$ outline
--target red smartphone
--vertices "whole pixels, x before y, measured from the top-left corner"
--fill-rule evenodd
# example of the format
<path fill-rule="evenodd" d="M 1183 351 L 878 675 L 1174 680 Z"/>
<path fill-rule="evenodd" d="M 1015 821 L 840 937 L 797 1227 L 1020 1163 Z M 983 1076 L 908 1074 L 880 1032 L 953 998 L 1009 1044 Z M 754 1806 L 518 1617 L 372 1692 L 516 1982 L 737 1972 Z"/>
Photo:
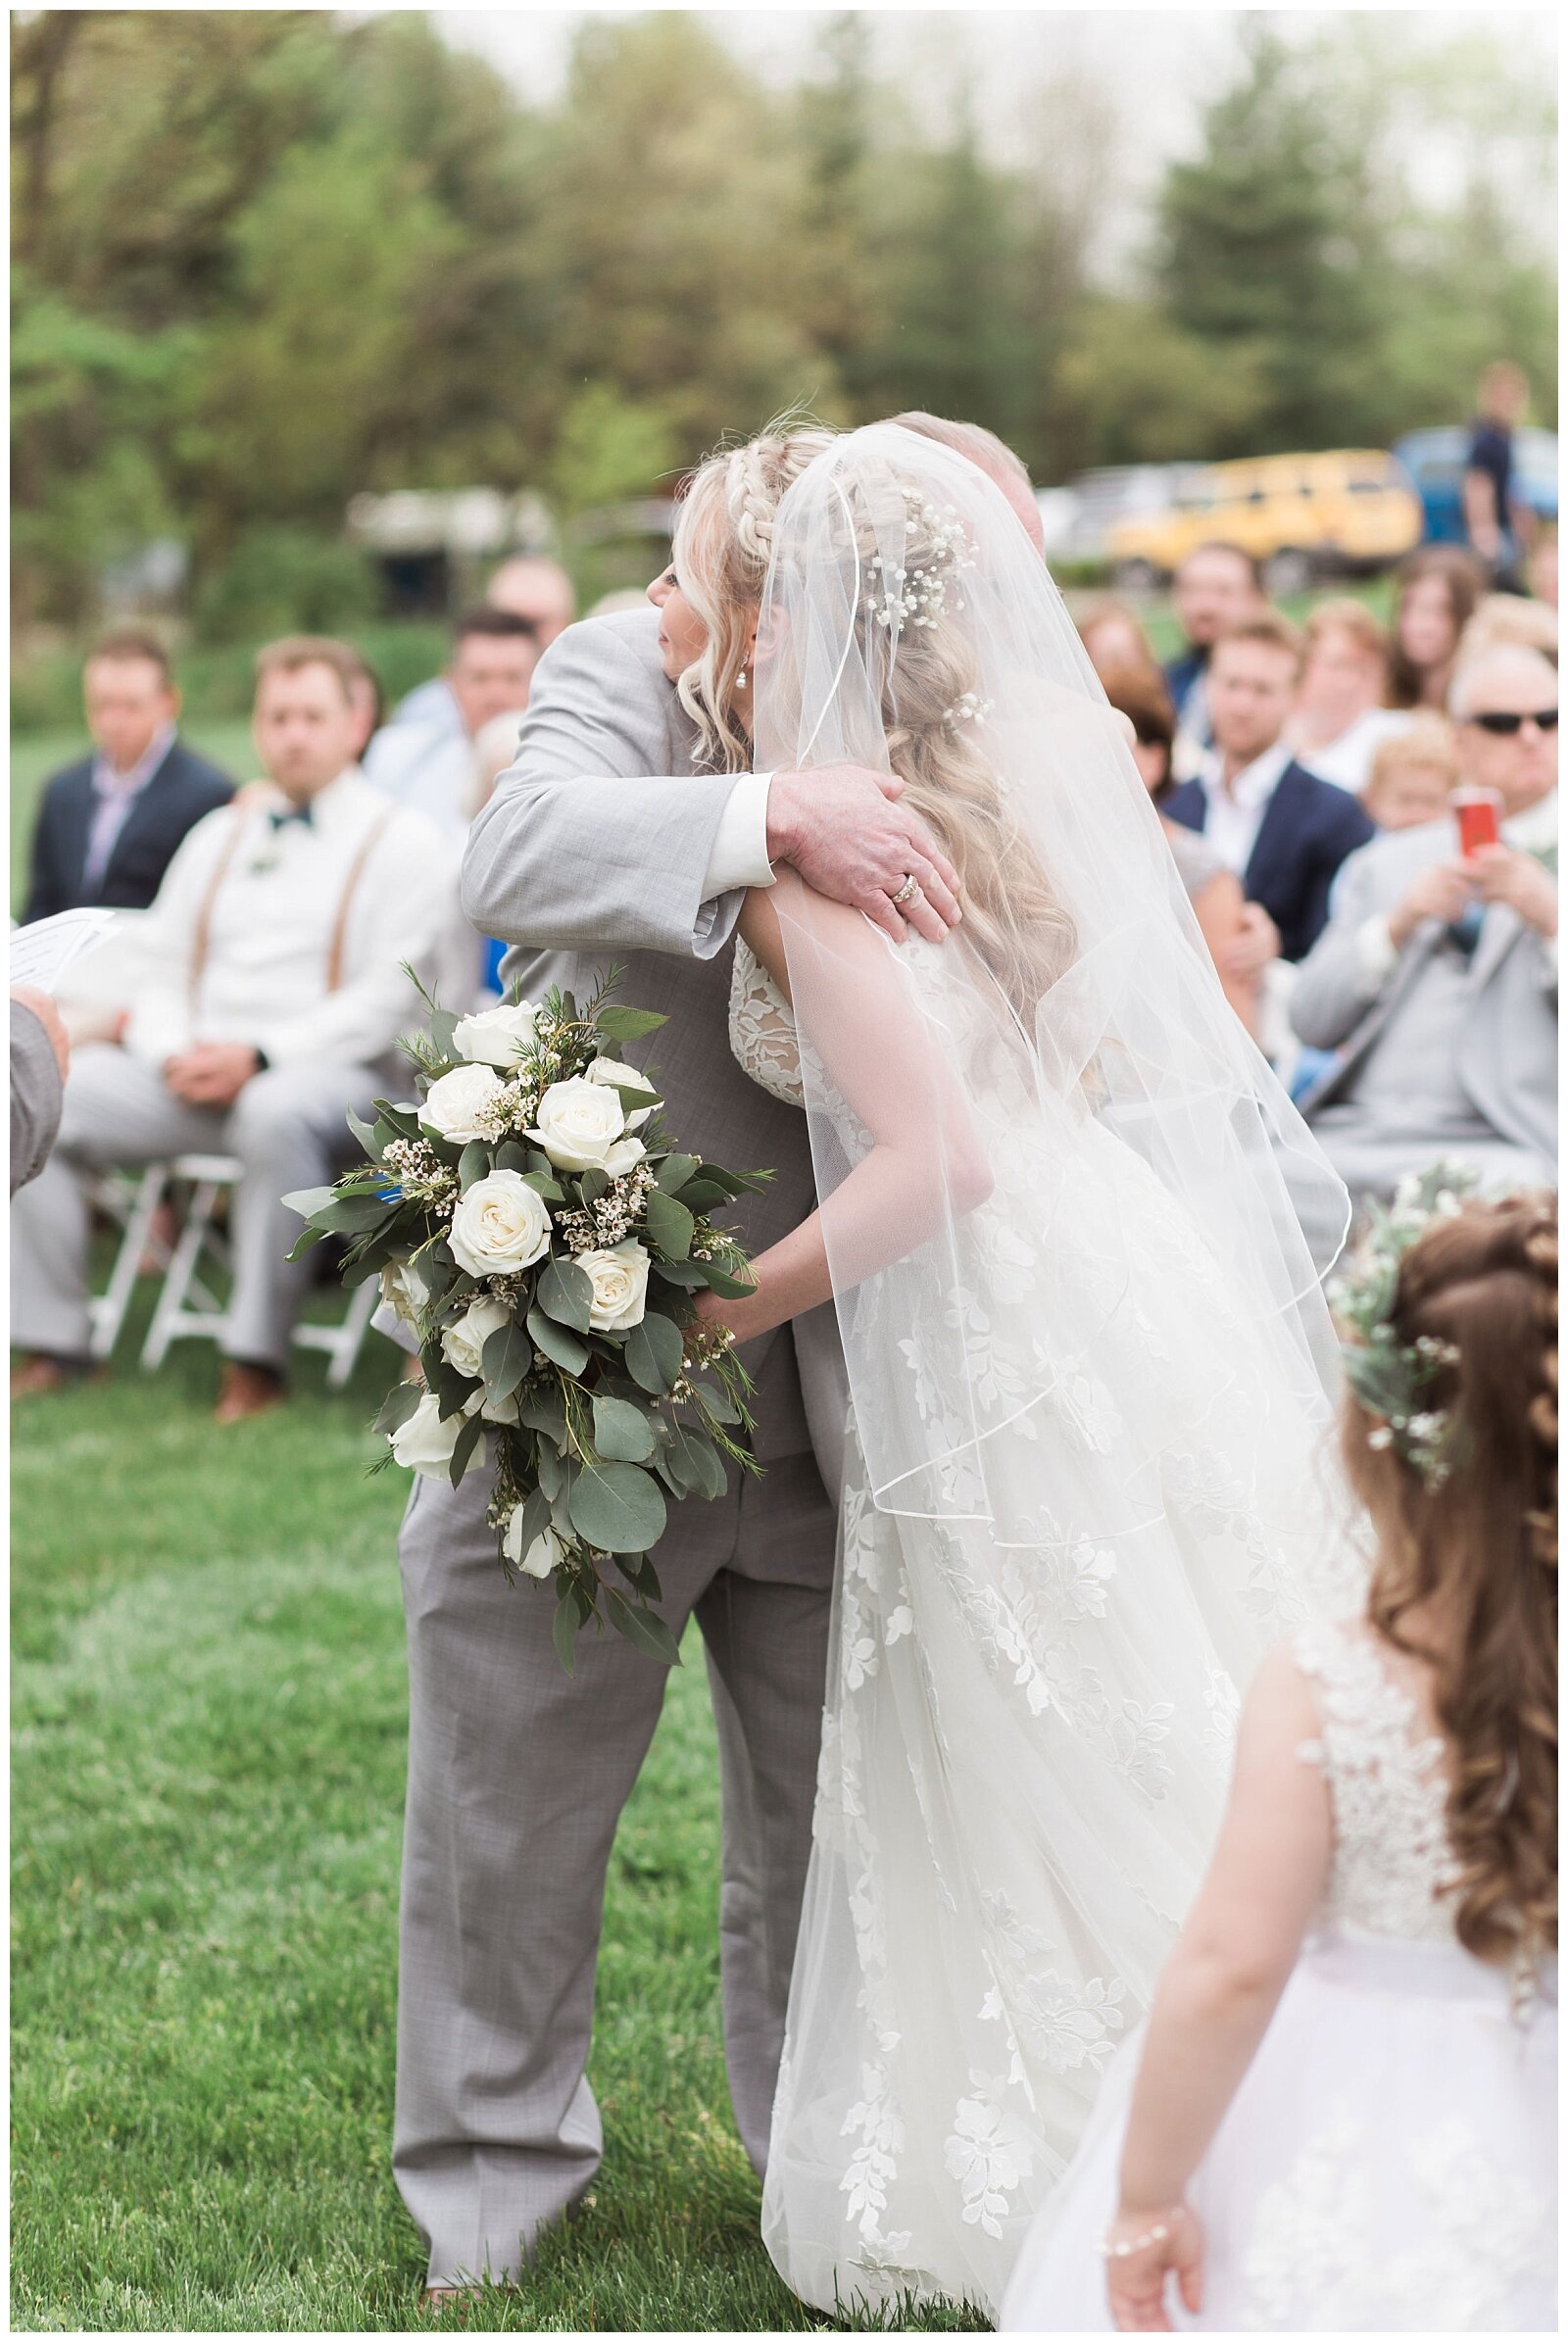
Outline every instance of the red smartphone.
<path fill-rule="evenodd" d="M 1499 844 L 1499 799 L 1494 791 L 1472 788 L 1456 790 L 1450 800 L 1458 824 L 1462 855 L 1468 859 L 1483 848 Z"/>

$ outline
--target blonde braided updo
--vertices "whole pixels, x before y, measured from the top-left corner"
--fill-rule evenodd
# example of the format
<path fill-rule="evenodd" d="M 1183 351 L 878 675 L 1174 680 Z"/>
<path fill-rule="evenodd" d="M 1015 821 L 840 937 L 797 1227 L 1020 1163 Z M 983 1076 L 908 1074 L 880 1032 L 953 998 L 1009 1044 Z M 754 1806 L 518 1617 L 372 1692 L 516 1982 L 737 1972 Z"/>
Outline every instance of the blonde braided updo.
<path fill-rule="evenodd" d="M 752 746 L 734 711 L 734 692 L 747 663 L 751 634 L 772 553 L 774 519 L 783 495 L 816 456 L 832 444 L 833 434 L 821 427 L 775 425 L 743 447 L 711 456 L 698 468 L 682 503 L 674 536 L 673 561 L 683 594 L 709 630 L 703 655 L 678 677 L 677 693 L 699 735 L 696 762 L 718 771 L 742 771 L 751 768 Z"/>

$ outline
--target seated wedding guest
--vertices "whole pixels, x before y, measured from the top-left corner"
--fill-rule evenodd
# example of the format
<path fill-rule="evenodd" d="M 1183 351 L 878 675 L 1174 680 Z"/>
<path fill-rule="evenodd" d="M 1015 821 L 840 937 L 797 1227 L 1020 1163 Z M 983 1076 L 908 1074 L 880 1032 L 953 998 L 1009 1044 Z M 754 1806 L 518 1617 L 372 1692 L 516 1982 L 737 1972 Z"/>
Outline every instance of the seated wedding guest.
<path fill-rule="evenodd" d="M 1481 652 L 1501 643 L 1514 644 L 1537 650 L 1555 666 L 1558 662 L 1558 613 L 1552 606 L 1523 596 L 1499 593 L 1484 597 L 1461 632 L 1456 665 L 1463 666 Z"/>
<path fill-rule="evenodd" d="M 1425 711 L 1410 715 L 1406 731 L 1384 741 L 1373 754 L 1367 781 L 1359 793 L 1361 804 L 1381 833 L 1415 827 L 1441 818 L 1447 811 L 1448 800 L 1459 778 L 1458 749 L 1453 729 L 1446 718 Z"/>
<path fill-rule="evenodd" d="M 95 754 L 58 772 L 46 785 L 34 829 L 24 924 L 82 905 L 144 909 L 152 901 L 175 851 L 192 826 L 232 795 L 230 779 L 184 746 L 176 732 L 180 702 L 168 654 L 153 635 L 123 629 L 105 637 L 88 656 L 83 670 L 84 711 Z"/>
<path fill-rule="evenodd" d="M 12 1220 L 12 1341 L 27 1357 L 13 1382 L 14 1395 L 53 1391 L 87 1364 L 88 1205 L 76 1173 L 194 1151 L 235 1154 L 245 1167 L 230 1219 L 234 1281 L 223 1332 L 224 1369 L 217 1419 L 235 1423 L 281 1399 L 292 1327 L 312 1266 L 285 1260 L 301 1223 L 280 1201 L 285 1193 L 327 1183 L 355 1152 L 344 1114 L 366 1111 L 389 1081 L 407 1089 L 393 1046 L 420 1010 L 403 962 L 426 969 L 455 919 L 456 859 L 423 818 L 373 792 L 353 760 L 361 720 L 353 702 L 354 660 L 338 642 L 293 637 L 259 654 L 253 738 L 270 786 L 200 822 L 175 856 L 146 923 L 144 968 L 122 1047 L 82 1047 L 71 1066 L 57 1151 L 40 1178 L 15 1199 Z"/>
<path fill-rule="evenodd" d="M 1229 1805 L 1204 1881 L 1162 1975 L 1145 2032 L 1109 2069 L 1085 2146 L 1027 2236 L 999 2321 L 1005 2333 L 1201 2329 L 1224 2332 L 1556 2331 L 1557 1590 L 1557 1213 L 1549 1195 L 1431 1212 L 1435 1179 L 1410 1195 L 1410 1232 L 1383 1237 L 1343 1283 L 1348 1391 L 1341 1410 L 1341 1450 L 1374 1535 L 1370 1583 L 1361 1615 L 1305 1625 L 1262 1661 L 1241 1713 Z"/>
<path fill-rule="evenodd" d="M 1206 697 L 1206 673 L 1212 650 L 1219 637 L 1237 624 L 1266 610 L 1259 563 L 1240 547 L 1216 541 L 1197 548 L 1180 562 L 1174 581 L 1175 611 L 1185 638 L 1185 649 L 1166 664 L 1165 675 L 1179 726 L 1173 765 L 1179 780 L 1191 779 L 1213 739 Z"/>
<path fill-rule="evenodd" d="M 1160 672 L 1152 645 L 1138 616 L 1127 605 L 1109 596 L 1097 597 L 1075 617 L 1077 632 L 1102 683 L 1109 673 L 1152 667 Z"/>
<path fill-rule="evenodd" d="M 1251 945 L 1260 968 L 1276 955 L 1297 962 L 1311 949 L 1327 918 L 1329 892 L 1342 861 L 1373 835 L 1371 822 L 1353 797 L 1296 762 L 1284 735 L 1303 665 L 1300 636 L 1283 619 L 1265 612 L 1233 627 L 1216 641 L 1210 653 L 1205 687 L 1215 741 L 1195 779 L 1177 787 L 1163 808 L 1171 818 L 1204 835 L 1224 865 L 1239 876 L 1253 913 Z"/>
<path fill-rule="evenodd" d="M 577 615 L 575 589 L 561 563 L 542 556 L 516 556 L 504 562 L 493 575 L 482 599 L 485 608 L 505 610 L 525 621 L 541 654 Z M 437 676 L 409 694 L 399 705 L 392 720 L 396 723 L 412 722 L 456 733 L 463 728 L 463 716 L 446 676 Z"/>
<path fill-rule="evenodd" d="M 1258 975 L 1238 972 L 1229 965 L 1233 947 L 1244 945 L 1241 957 L 1246 962 L 1247 907 L 1240 882 L 1201 836 L 1170 819 L 1161 811 L 1161 823 L 1181 879 L 1227 996 L 1246 1027 L 1255 1035 L 1258 1004 Z M 1159 667 L 1142 663 L 1107 670 L 1101 676 L 1109 704 L 1131 721 L 1135 736 L 1132 755 L 1156 809 L 1171 791 L 1171 753 L 1174 736 L 1174 715 Z"/>
<path fill-rule="evenodd" d="M 1439 545 L 1420 549 L 1403 562 L 1397 574 L 1396 608 L 1390 662 L 1390 703 L 1395 708 L 1428 707 L 1440 710 L 1446 707 L 1460 635 L 1485 592 L 1485 577 L 1474 556 L 1459 547 Z"/>
<path fill-rule="evenodd" d="M 1377 746 L 1407 728 L 1410 713 L 1387 707 L 1389 644 L 1383 627 L 1364 604 L 1348 597 L 1325 601 L 1315 608 L 1305 622 L 1305 664 L 1286 734 L 1299 761 L 1317 776 L 1358 794 L 1363 789 Z"/>
<path fill-rule="evenodd" d="M 1496 792 L 1502 807 L 1501 842 L 1464 857 L 1454 817 L 1380 838 L 1348 862 L 1336 894 L 1333 920 L 1300 970 L 1291 1006 L 1295 1030 L 1309 1047 L 1341 1052 L 1335 1065 L 1298 1103 L 1325 1151 L 1356 1199 L 1387 1199 L 1404 1174 L 1446 1154 L 1470 1164 L 1489 1187 L 1553 1183 L 1556 1159 L 1557 950 L 1556 673 L 1538 653 L 1506 646 L 1486 652 L 1454 677 L 1453 704 L 1463 783 Z"/>
<path fill-rule="evenodd" d="M 32 988 L 17 986 L 11 990 L 10 1054 L 11 1070 L 11 1140 L 10 1194 L 37 1178 L 53 1148 L 60 1124 L 65 1080 L 69 1068 L 71 1044 L 62 1018 L 49 996 Z"/>
<path fill-rule="evenodd" d="M 365 756 L 366 777 L 387 797 L 422 812 L 461 854 L 468 829 L 474 737 L 493 716 L 526 706 L 532 673 L 540 653 L 531 624 L 517 615 L 481 605 L 460 617 L 454 629 L 452 654 L 444 676 L 461 718 L 457 730 L 400 720 L 379 730 Z"/>

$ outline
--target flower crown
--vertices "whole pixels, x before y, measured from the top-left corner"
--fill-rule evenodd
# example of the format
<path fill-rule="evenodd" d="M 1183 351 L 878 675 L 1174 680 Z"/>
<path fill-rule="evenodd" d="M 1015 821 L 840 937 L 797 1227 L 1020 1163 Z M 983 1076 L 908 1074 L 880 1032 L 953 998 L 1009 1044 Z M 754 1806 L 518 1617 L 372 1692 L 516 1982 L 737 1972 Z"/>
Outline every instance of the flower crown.
<path fill-rule="evenodd" d="M 930 546 L 930 557 L 924 566 L 890 568 L 880 554 L 871 556 L 870 566 L 877 576 L 864 605 L 875 622 L 895 634 L 906 625 L 923 628 L 934 627 L 945 612 L 950 580 L 974 565 L 967 535 L 952 505 L 939 509 L 917 489 L 905 485 L 901 491 L 908 511 L 907 528 L 922 530 Z M 955 598 L 954 607 L 958 611 L 965 607 L 961 599 Z"/>
<path fill-rule="evenodd" d="M 1352 1267 L 1328 1287 L 1329 1303 L 1348 1338 L 1341 1340 L 1348 1380 L 1358 1402 L 1378 1420 L 1368 1435 L 1368 1445 L 1376 1450 L 1394 1449 L 1417 1474 L 1429 1491 L 1443 1487 L 1453 1468 L 1454 1426 L 1452 1409 L 1424 1407 L 1421 1398 L 1434 1381 L 1460 1358 L 1456 1345 L 1426 1336 L 1401 1344 L 1393 1324 L 1402 1258 L 1433 1222 L 1455 1216 L 1478 1184 L 1477 1175 L 1465 1165 L 1442 1159 L 1426 1171 L 1400 1181 L 1389 1210 L 1374 1206 L 1371 1224 Z"/>

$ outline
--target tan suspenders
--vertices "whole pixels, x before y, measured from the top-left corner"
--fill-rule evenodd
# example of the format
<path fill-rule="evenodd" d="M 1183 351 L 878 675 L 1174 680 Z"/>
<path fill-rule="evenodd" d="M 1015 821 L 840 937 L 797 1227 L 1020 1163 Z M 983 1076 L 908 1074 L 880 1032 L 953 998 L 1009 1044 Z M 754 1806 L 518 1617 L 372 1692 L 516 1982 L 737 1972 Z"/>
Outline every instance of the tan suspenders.
<path fill-rule="evenodd" d="M 251 807 L 236 806 L 229 833 L 223 844 L 200 906 L 194 926 L 188 987 L 189 1004 L 194 1014 L 210 952 L 213 918 L 217 901 L 233 863 Z M 374 850 L 399 810 L 394 805 L 369 826 L 355 854 L 340 894 L 327 950 L 325 965 L 325 990 L 329 995 L 341 987 L 348 924 L 363 874 Z"/>

